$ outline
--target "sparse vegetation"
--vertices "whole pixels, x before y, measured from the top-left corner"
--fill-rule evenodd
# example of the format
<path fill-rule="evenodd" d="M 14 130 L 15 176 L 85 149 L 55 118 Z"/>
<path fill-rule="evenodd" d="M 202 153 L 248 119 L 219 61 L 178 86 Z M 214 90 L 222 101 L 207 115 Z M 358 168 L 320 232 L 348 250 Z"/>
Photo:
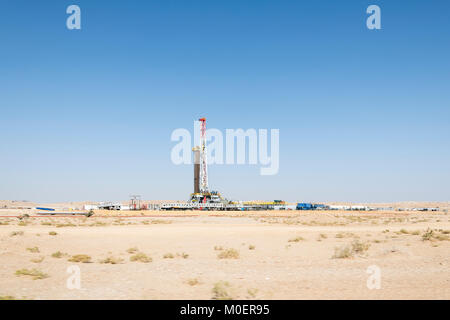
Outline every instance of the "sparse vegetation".
<path fill-rule="evenodd" d="M 231 287 L 229 283 L 225 281 L 221 281 L 216 283 L 215 283 L 213 288 L 212 291 L 213 295 L 212 299 L 217 300 L 232 300 L 232 297 L 229 291 Z"/>
<path fill-rule="evenodd" d="M 63 253 L 59 251 L 56 252 L 51 255 L 53 258 L 63 258 L 61 257 L 68 255 L 65 253 Z"/>
<path fill-rule="evenodd" d="M 152 220 L 151 223 L 152 224 L 170 224 L 173 222 L 169 220 L 165 220 L 155 219 L 156 220 Z"/>
<path fill-rule="evenodd" d="M 431 240 L 434 234 L 433 233 L 433 229 L 432 231 L 429 227 L 423 235 L 422 234 L 422 239 L 423 241 L 427 241 Z"/>
<path fill-rule="evenodd" d="M 13 231 L 15 232 L 11 232 L 10 235 L 11 237 L 15 236 L 19 236 L 20 234 L 20 236 L 24 234 L 24 232 L 22 231 Z"/>
<path fill-rule="evenodd" d="M 187 284 L 191 285 L 189 286 L 194 286 L 199 284 L 200 283 L 198 279 L 196 278 L 191 278 L 193 279 L 188 279 L 187 282 Z"/>
<path fill-rule="evenodd" d="M 119 264 L 124 262 L 125 261 L 121 258 L 117 258 L 110 256 L 104 259 L 99 261 L 100 263 L 105 264 Z"/>
<path fill-rule="evenodd" d="M 255 246 L 253 245 L 249 245 L 249 250 L 255 250 Z"/>
<path fill-rule="evenodd" d="M 335 248 L 335 252 L 332 258 L 339 259 L 346 258 L 350 258 L 354 256 L 356 254 L 361 255 L 369 249 L 370 245 L 370 243 L 365 243 L 358 240 L 354 240 L 350 245 L 343 246 L 341 247 L 337 247 Z"/>
<path fill-rule="evenodd" d="M 305 240 L 303 237 L 299 236 L 295 238 L 293 238 L 288 240 L 288 242 L 299 242 Z"/>
<path fill-rule="evenodd" d="M 36 269 L 30 269 L 32 270 L 26 269 L 20 269 L 15 272 L 16 276 L 28 276 L 32 277 L 33 280 L 44 279 L 48 277 L 48 275 Z"/>
<path fill-rule="evenodd" d="M 31 259 L 30 261 L 34 263 L 41 263 L 45 258 L 46 257 L 42 256 L 39 258 Z"/>
<path fill-rule="evenodd" d="M 219 251 L 223 250 L 223 247 L 221 246 L 214 246 L 214 250 Z"/>
<path fill-rule="evenodd" d="M 352 251 L 357 254 L 361 254 L 365 252 L 369 249 L 370 245 L 370 243 L 366 243 L 356 240 L 354 240 L 351 245 L 352 247 Z"/>
<path fill-rule="evenodd" d="M 134 247 L 127 249 L 127 253 L 131 254 L 135 254 L 136 253 L 139 251 L 137 247 Z"/>
<path fill-rule="evenodd" d="M 73 262 L 87 263 L 91 263 L 91 257 L 88 255 L 83 254 L 79 254 L 77 255 L 73 255 L 70 259 L 69 257 L 68 261 Z"/>
<path fill-rule="evenodd" d="M 50 231 L 49 234 L 49 235 L 54 236 L 58 235 L 56 234 L 58 233 L 54 231 Z"/>
<path fill-rule="evenodd" d="M 175 256 L 171 253 L 167 253 L 163 255 L 163 258 L 166 259 L 173 259 L 174 257 Z"/>
<path fill-rule="evenodd" d="M 340 259 L 353 257 L 353 253 L 350 246 L 346 245 L 348 246 L 337 247 L 335 248 L 335 252 L 333 256 L 334 259 Z"/>
<path fill-rule="evenodd" d="M 187 259 L 189 256 L 190 255 L 184 252 L 180 253 L 177 253 L 177 256 L 184 258 L 182 259 Z"/>
<path fill-rule="evenodd" d="M 67 227 L 76 227 L 76 225 L 72 223 L 66 223 L 62 224 L 56 224 L 57 229 L 58 228 Z"/>
<path fill-rule="evenodd" d="M 255 298 L 258 291 L 258 289 L 252 288 L 250 289 L 248 289 L 247 292 L 250 298 Z"/>
<path fill-rule="evenodd" d="M 0 296 L 0 300 L 16 300 L 15 297 L 11 296 Z"/>
<path fill-rule="evenodd" d="M 138 253 L 130 257 L 130 261 L 136 262 L 140 262 L 147 263 L 152 262 L 152 258 L 147 256 L 146 254 L 142 253 Z"/>
<path fill-rule="evenodd" d="M 232 248 L 221 251 L 218 255 L 218 258 L 221 259 L 238 259 L 239 257 L 240 256 L 238 251 Z"/>
<path fill-rule="evenodd" d="M 26 250 L 32 253 L 39 253 L 40 251 L 38 247 L 29 247 L 31 248 L 27 248 Z"/>

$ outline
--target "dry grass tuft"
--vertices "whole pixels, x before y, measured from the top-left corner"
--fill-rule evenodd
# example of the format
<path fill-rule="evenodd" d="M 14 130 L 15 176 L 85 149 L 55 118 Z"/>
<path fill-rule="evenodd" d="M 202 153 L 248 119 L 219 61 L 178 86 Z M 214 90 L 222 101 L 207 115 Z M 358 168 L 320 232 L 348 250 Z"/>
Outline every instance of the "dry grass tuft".
<path fill-rule="evenodd" d="M 337 259 L 350 258 L 354 256 L 356 254 L 361 255 L 366 252 L 369 248 L 370 247 L 370 243 L 365 243 L 358 240 L 354 240 L 350 245 L 343 246 L 341 247 L 337 247 L 335 248 L 335 252 L 332 258 Z"/>
<path fill-rule="evenodd" d="M 88 255 L 83 254 L 79 254 L 77 255 L 73 255 L 70 259 L 69 257 L 68 261 L 73 262 L 90 263 L 91 263 L 91 257 Z"/>
<path fill-rule="evenodd" d="M 15 232 L 11 232 L 10 235 L 11 237 L 21 235 L 25 234 L 24 233 L 23 231 L 13 231 Z"/>
<path fill-rule="evenodd" d="M 51 231 L 50 230 L 49 235 L 54 236 L 58 235 L 57 234 L 57 232 Z"/>
<path fill-rule="evenodd" d="M 26 269 L 20 269 L 15 272 L 16 276 L 28 276 L 32 277 L 33 280 L 44 279 L 48 277 L 48 275 L 36 269 L 30 269 L 32 270 Z"/>
<path fill-rule="evenodd" d="M 163 255 L 163 258 L 166 259 L 172 259 L 176 257 L 171 253 L 167 253 Z"/>
<path fill-rule="evenodd" d="M 30 261 L 34 263 L 41 263 L 45 258 L 46 257 L 42 256 L 39 258 L 31 259 Z"/>
<path fill-rule="evenodd" d="M 142 253 L 138 253 L 130 257 L 130 261 L 136 262 L 140 262 L 147 263 L 152 262 L 152 258 L 147 256 L 146 254 Z"/>
<path fill-rule="evenodd" d="M 139 251 L 137 247 L 134 247 L 127 249 L 127 253 L 131 254 L 135 254 L 136 253 Z"/>
<path fill-rule="evenodd" d="M 221 259 L 238 259 L 239 257 L 240 256 L 238 251 L 232 248 L 221 251 L 218 255 L 218 258 Z"/>
<path fill-rule="evenodd" d="M 152 224 L 170 224 L 173 222 L 169 220 L 165 220 L 155 219 L 156 220 L 152 220 L 151 223 Z"/>
<path fill-rule="evenodd" d="M 120 264 L 124 262 L 125 261 L 121 258 L 116 258 L 114 257 L 110 256 L 104 259 L 99 261 L 100 263 L 105 264 Z"/>
<path fill-rule="evenodd" d="M 40 251 L 38 247 L 30 247 L 32 248 L 27 248 L 26 250 L 32 253 L 39 253 Z"/>
<path fill-rule="evenodd" d="M 225 281 L 221 281 L 216 283 L 215 283 L 213 288 L 212 291 L 213 295 L 212 299 L 217 300 L 231 300 L 233 299 L 231 294 L 230 293 L 230 289 L 231 287 L 229 283 Z"/>
<path fill-rule="evenodd" d="M 332 258 L 337 259 L 349 258 L 353 257 L 353 253 L 350 246 L 346 245 L 348 246 L 337 247 L 335 248 L 335 252 Z"/>
<path fill-rule="evenodd" d="M 188 279 L 186 282 L 188 285 L 193 286 L 200 284 L 199 280 L 196 278 L 192 278 L 194 279 Z"/>
<path fill-rule="evenodd" d="M 214 250 L 219 251 L 223 250 L 223 247 L 221 246 L 214 246 Z"/>
<path fill-rule="evenodd" d="M 249 250 L 255 250 L 255 246 L 253 245 L 249 245 Z"/>
<path fill-rule="evenodd" d="M 299 236 L 295 238 L 293 238 L 288 240 L 288 242 L 298 242 L 306 240 L 302 237 L 300 236 Z"/>
<path fill-rule="evenodd" d="M 184 252 L 181 253 L 177 253 L 178 258 L 179 257 L 182 257 L 183 259 L 187 259 L 189 256 L 190 255 Z"/>
<path fill-rule="evenodd" d="M 62 258 L 63 256 L 67 256 L 67 254 L 65 253 L 63 253 L 59 251 L 56 252 L 51 255 L 53 258 Z"/>

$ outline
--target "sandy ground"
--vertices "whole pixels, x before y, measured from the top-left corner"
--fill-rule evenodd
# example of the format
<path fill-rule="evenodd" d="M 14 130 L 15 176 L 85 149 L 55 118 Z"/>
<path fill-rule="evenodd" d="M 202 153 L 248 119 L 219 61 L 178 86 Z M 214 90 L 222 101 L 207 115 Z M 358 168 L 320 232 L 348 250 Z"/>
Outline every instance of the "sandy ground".
<path fill-rule="evenodd" d="M 32 217 L 20 220 L 13 216 L 24 211 L 2 210 L 0 221 L 0 297 L 12 296 L 17 299 L 211 299 L 220 295 L 235 299 L 450 299 L 450 215 L 444 212 L 421 213 L 401 212 L 268 212 L 224 214 L 189 212 L 183 213 L 145 213 L 152 216 L 126 217 L 99 217 L 100 212 L 90 218 L 78 217 Z M 370 276 L 366 269 L 375 265 L 381 272 L 380 289 L 369 289 L 366 282 Z M 71 275 L 66 270 L 72 266 L 78 266 L 80 271 L 81 289 L 69 289 L 66 284 Z M 148 263 L 130 261 L 131 254 L 126 251 L 134 247 L 153 259 Z M 46 278 L 33 280 L 31 276 L 15 274 L 20 269 L 37 270 L 45 274 Z M 80 263 L 67 261 L 77 253 L 91 256 L 92 263 Z M 218 255 L 231 248 L 240 254 L 236 259 L 219 259 Z M 351 256 L 346 258 L 334 258 L 336 248 L 343 249 L 347 247 Z M 352 251 L 352 242 L 356 246 L 370 245 L 366 251 Z M 121 263 L 114 264 L 100 263 L 110 256 Z M 433 229 L 428 240 L 422 240 L 427 228 Z M 57 251 L 67 254 L 59 258 L 51 257 Z M 174 258 L 163 258 L 171 252 Z"/>

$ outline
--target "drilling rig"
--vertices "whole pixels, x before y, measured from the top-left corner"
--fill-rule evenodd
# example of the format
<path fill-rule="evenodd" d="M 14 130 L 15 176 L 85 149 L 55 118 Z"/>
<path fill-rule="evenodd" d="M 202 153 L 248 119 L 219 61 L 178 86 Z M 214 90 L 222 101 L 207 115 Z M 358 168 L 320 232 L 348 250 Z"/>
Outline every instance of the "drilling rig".
<path fill-rule="evenodd" d="M 226 202 L 217 191 L 210 191 L 208 185 L 207 155 L 206 138 L 206 118 L 199 119 L 200 123 L 200 146 L 195 146 L 192 150 L 194 154 L 194 193 L 191 194 L 190 202 L 195 203 L 222 203 Z"/>

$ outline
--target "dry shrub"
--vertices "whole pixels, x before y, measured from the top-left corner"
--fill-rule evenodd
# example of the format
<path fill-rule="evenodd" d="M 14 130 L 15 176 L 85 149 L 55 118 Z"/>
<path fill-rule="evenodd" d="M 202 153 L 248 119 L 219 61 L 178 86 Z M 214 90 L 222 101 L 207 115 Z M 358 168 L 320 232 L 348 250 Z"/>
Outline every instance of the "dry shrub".
<path fill-rule="evenodd" d="M 139 251 L 137 247 L 134 247 L 127 249 L 127 253 L 131 254 L 135 254 L 136 253 Z"/>
<path fill-rule="evenodd" d="M 293 238 L 288 240 L 288 242 L 299 242 L 305 240 L 303 237 L 299 236 L 295 238 Z"/>
<path fill-rule="evenodd" d="M 238 259 L 239 257 L 239 252 L 236 250 L 232 248 L 221 251 L 218 255 L 218 258 L 221 259 Z"/>
<path fill-rule="evenodd" d="M 147 263 L 152 262 L 152 258 L 147 256 L 146 254 L 142 253 L 138 253 L 130 257 L 130 261 L 136 262 L 140 262 Z"/>
<path fill-rule="evenodd" d="M 56 252 L 51 255 L 53 258 L 63 258 L 61 257 L 68 255 L 65 253 L 63 253 L 59 251 Z"/>
<path fill-rule="evenodd" d="M 124 262 L 125 261 L 121 258 L 117 258 L 110 256 L 104 259 L 99 261 L 100 263 L 105 264 L 119 264 Z"/>
<path fill-rule="evenodd" d="M 196 278 L 191 279 L 187 280 L 187 284 L 191 286 L 194 286 L 199 284 L 200 283 L 198 279 Z"/>
<path fill-rule="evenodd" d="M 220 281 L 216 283 L 215 283 L 213 288 L 212 291 L 213 295 L 212 299 L 217 300 L 231 300 L 233 299 L 231 294 L 230 293 L 230 289 L 231 287 L 229 283 L 225 281 Z"/>
<path fill-rule="evenodd" d="M 41 263 L 44 259 L 46 257 L 42 256 L 39 258 L 31 259 L 30 261 L 34 263 Z"/>
<path fill-rule="evenodd" d="M 91 257 L 89 255 L 81 254 L 77 254 L 79 255 L 74 255 L 67 261 L 73 262 L 90 263 L 91 263 Z"/>
<path fill-rule="evenodd" d="M 32 270 L 26 269 L 20 269 L 15 272 L 16 276 L 28 276 L 32 277 L 33 280 L 43 279 L 48 277 L 48 275 L 36 269 L 30 269 Z"/>
<path fill-rule="evenodd" d="M 38 247 L 33 247 L 25 249 L 32 253 L 39 253 L 40 251 Z"/>

